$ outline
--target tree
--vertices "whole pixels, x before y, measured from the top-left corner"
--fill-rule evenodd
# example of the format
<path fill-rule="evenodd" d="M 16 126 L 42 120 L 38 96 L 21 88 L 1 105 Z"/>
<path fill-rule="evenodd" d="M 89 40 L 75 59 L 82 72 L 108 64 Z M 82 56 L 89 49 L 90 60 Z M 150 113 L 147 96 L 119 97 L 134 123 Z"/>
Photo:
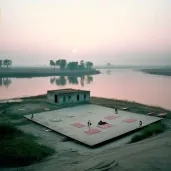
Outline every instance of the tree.
<path fill-rule="evenodd" d="M 80 63 L 80 69 L 85 69 L 85 65 L 84 60 L 81 60 Z"/>
<path fill-rule="evenodd" d="M 107 63 L 107 66 L 110 67 L 111 67 L 111 63 Z"/>
<path fill-rule="evenodd" d="M 60 59 L 56 61 L 56 66 L 59 66 L 60 69 L 61 61 Z"/>
<path fill-rule="evenodd" d="M 52 60 L 50 60 L 50 66 L 54 67 L 54 71 L 55 71 L 55 67 L 56 65 L 54 61 Z"/>
<path fill-rule="evenodd" d="M 78 69 L 78 62 L 69 62 L 67 66 L 67 69 L 71 70 L 75 70 Z"/>
<path fill-rule="evenodd" d="M 3 61 L 3 65 L 7 67 L 8 69 L 10 65 L 11 68 L 12 62 L 11 60 L 6 59 Z"/>
<path fill-rule="evenodd" d="M 3 64 L 3 60 L 0 60 L 0 68 L 2 68 Z"/>
<path fill-rule="evenodd" d="M 10 67 L 11 69 L 12 64 L 12 60 L 8 60 L 8 64 Z"/>
<path fill-rule="evenodd" d="M 3 62 L 3 64 L 6 68 L 7 66 L 8 60 L 6 58 Z"/>
<path fill-rule="evenodd" d="M 59 66 L 60 70 L 64 70 L 65 69 L 67 65 L 67 61 L 64 59 L 60 59 L 56 61 L 56 65 Z"/>
<path fill-rule="evenodd" d="M 61 59 L 60 65 L 60 69 L 63 70 L 65 69 L 67 65 L 67 61 L 65 59 Z"/>
<path fill-rule="evenodd" d="M 86 67 L 88 70 L 92 69 L 93 65 L 93 63 L 89 61 L 86 62 Z"/>

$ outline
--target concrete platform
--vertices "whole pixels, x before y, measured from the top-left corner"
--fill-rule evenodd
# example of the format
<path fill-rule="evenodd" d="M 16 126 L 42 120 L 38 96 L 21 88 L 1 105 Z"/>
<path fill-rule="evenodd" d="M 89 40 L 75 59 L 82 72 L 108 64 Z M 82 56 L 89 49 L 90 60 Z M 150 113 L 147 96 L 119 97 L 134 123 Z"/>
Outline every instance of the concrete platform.
<path fill-rule="evenodd" d="M 117 137 L 127 133 L 134 130 L 139 129 L 139 121 L 142 120 L 142 127 L 158 121 L 162 119 L 160 118 L 133 113 L 125 111 L 119 111 L 118 114 L 115 114 L 114 109 L 109 108 L 90 104 L 85 105 L 80 105 L 75 107 L 71 107 L 57 110 L 44 112 L 35 114 L 33 119 L 31 119 L 31 115 L 26 115 L 25 117 L 30 120 L 37 123 L 49 128 L 50 129 L 76 140 L 89 146 L 94 146 L 106 141 Z M 97 123 L 101 120 L 107 122 L 109 126 L 102 127 L 98 127 Z M 92 124 L 90 130 L 87 125 L 87 122 L 90 120 Z"/>

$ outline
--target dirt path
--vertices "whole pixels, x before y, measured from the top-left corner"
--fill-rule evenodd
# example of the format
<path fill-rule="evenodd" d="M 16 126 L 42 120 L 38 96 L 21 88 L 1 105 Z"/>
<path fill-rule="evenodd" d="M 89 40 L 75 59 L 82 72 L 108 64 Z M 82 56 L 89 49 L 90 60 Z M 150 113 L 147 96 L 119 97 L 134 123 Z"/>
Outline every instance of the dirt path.
<path fill-rule="evenodd" d="M 76 171 L 98 171 L 96 170 L 101 171 L 105 168 L 109 167 L 112 171 L 145 171 L 143 170 L 150 171 L 157 170 L 167 171 L 171 170 L 171 160 L 170 162 L 171 154 L 171 131 L 169 131 L 157 136 L 150 139 L 145 140 L 138 143 L 128 145 L 108 151 L 107 150 L 105 154 L 103 153 L 102 153 L 97 156 L 93 156 L 88 160 L 69 170 Z M 111 169 L 110 166 L 111 161 L 116 161 L 118 165 L 111 165 Z M 96 167 L 102 162 L 103 162 L 102 166 L 98 169 Z M 97 169 L 92 169 L 92 168 L 96 168 Z"/>

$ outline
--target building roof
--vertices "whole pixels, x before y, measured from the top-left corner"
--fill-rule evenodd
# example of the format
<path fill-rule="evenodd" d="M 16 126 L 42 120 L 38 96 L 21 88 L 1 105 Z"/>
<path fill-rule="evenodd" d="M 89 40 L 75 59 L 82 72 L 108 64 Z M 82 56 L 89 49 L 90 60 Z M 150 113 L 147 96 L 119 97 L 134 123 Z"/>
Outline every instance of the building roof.
<path fill-rule="evenodd" d="M 71 89 L 65 89 L 51 90 L 46 92 L 49 93 L 54 93 L 61 94 L 68 93 L 72 93 L 85 92 L 91 92 L 86 90 L 73 89 L 69 88 Z"/>

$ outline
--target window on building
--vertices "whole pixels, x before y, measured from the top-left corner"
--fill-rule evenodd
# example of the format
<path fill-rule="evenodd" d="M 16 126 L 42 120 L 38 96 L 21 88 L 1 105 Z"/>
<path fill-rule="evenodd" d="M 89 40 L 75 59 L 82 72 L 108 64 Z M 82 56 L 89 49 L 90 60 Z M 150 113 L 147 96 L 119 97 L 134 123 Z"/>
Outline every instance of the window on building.
<path fill-rule="evenodd" d="M 71 96 L 68 96 L 68 99 L 71 100 Z"/>
<path fill-rule="evenodd" d="M 86 94 L 84 94 L 84 100 L 86 100 Z"/>
<path fill-rule="evenodd" d="M 77 100 L 78 102 L 80 98 L 78 94 L 77 96 Z"/>

